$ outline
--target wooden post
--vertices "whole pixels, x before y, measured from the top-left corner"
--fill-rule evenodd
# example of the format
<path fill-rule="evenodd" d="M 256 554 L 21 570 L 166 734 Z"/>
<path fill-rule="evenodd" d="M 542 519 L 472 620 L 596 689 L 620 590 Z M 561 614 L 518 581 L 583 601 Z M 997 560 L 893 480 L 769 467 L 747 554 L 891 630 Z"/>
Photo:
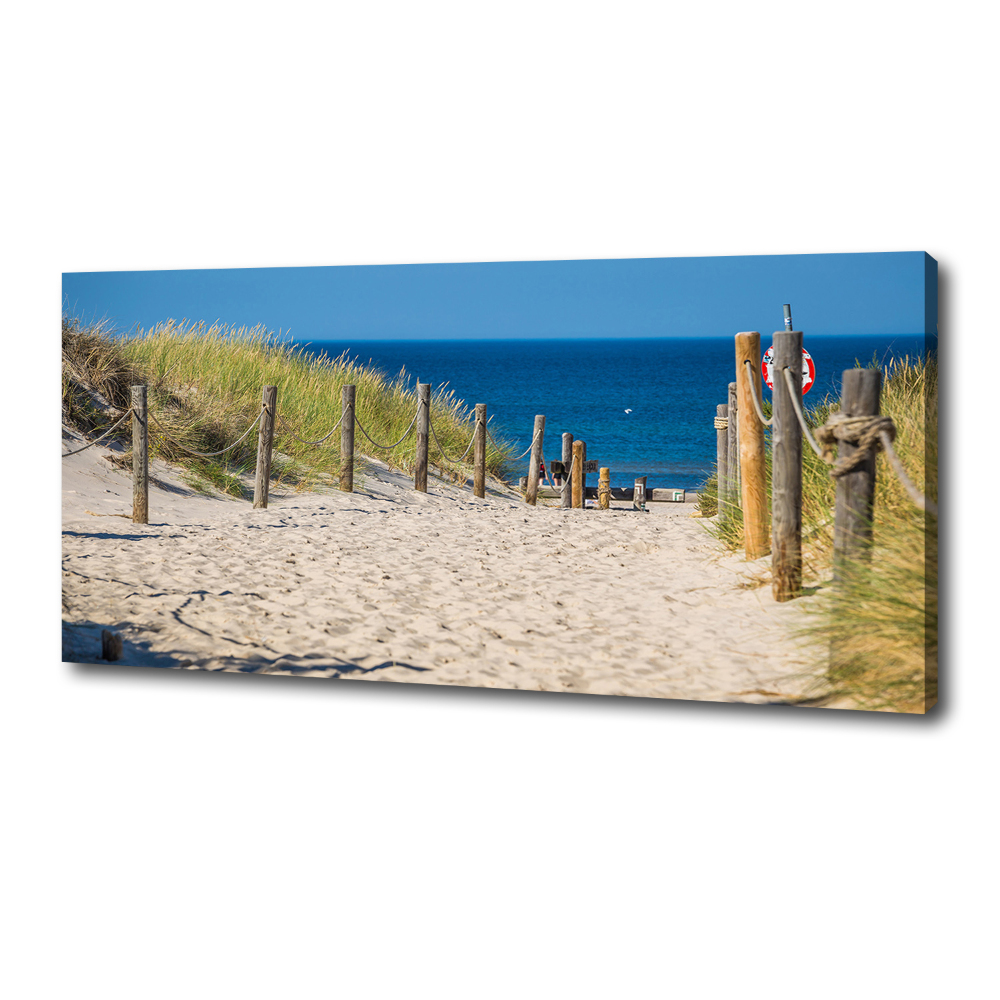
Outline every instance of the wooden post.
<path fill-rule="evenodd" d="M 123 641 L 121 636 L 109 630 L 105 629 L 101 632 L 102 646 L 102 659 L 109 661 L 114 661 L 121 658 L 123 651 Z"/>
<path fill-rule="evenodd" d="M 598 505 L 601 510 L 608 510 L 610 507 L 610 497 L 611 493 L 610 484 L 610 470 L 606 467 L 602 467 L 599 472 L 598 493 Z"/>
<path fill-rule="evenodd" d="M 259 427 L 253 507 L 255 509 L 266 509 L 268 504 L 269 486 L 276 410 L 277 386 L 264 386 L 262 394 L 262 400 L 264 411 Z"/>
<path fill-rule="evenodd" d="M 864 558 L 870 554 L 874 500 L 876 463 L 873 452 L 852 471 L 836 479 L 834 533 L 834 581 L 842 580 L 844 574 L 843 563 L 845 559 Z M 840 412 L 850 417 L 880 415 L 881 372 L 876 369 L 850 369 L 844 371 Z M 838 458 L 848 457 L 857 451 L 856 445 L 841 441 L 838 444 Z"/>
<path fill-rule="evenodd" d="M 427 493 L 428 456 L 431 384 L 427 383 L 417 383 L 417 422 L 416 427 L 417 433 L 414 484 L 415 491 Z"/>
<path fill-rule="evenodd" d="M 572 434 L 565 431 L 562 435 L 562 460 L 566 469 L 571 469 L 574 453 L 573 448 L 574 439 Z M 572 469 L 570 475 L 564 478 L 561 496 L 560 507 L 570 509 L 572 505 L 572 476 L 573 474 Z"/>
<path fill-rule="evenodd" d="M 571 472 L 572 508 L 584 508 L 584 479 L 583 474 L 584 452 L 584 442 L 580 440 L 574 440 L 573 445 L 572 468 Z"/>
<path fill-rule="evenodd" d="M 633 501 L 633 509 L 640 510 L 646 512 L 647 476 L 636 477 L 634 482 Z"/>
<path fill-rule="evenodd" d="M 525 501 L 532 506 L 537 504 L 539 472 L 543 453 L 543 444 L 545 423 L 546 419 L 544 415 L 536 415 L 534 421 L 532 444 L 530 452 Z"/>
<path fill-rule="evenodd" d="M 739 414 L 737 382 L 729 383 L 728 390 L 727 468 L 728 483 L 727 504 L 730 519 L 735 520 L 741 504 L 740 498 L 741 486 L 739 442 Z"/>
<path fill-rule="evenodd" d="M 474 456 L 474 470 L 473 495 L 480 498 L 485 498 L 486 431 L 487 427 L 487 404 L 475 404 Z"/>
<path fill-rule="evenodd" d="M 775 601 L 784 602 L 800 596 L 802 575 L 801 554 L 802 499 L 802 431 L 793 406 L 793 400 L 784 376 L 785 368 L 789 371 L 798 399 L 802 397 L 802 332 L 782 330 L 774 333 L 772 453 L 772 591 Z"/>
<path fill-rule="evenodd" d="M 717 428 L 717 480 L 718 512 L 720 524 L 727 521 L 730 516 L 727 472 L 728 450 L 728 428 Z M 717 420 L 728 420 L 729 404 L 718 404 L 716 412 Z"/>
<path fill-rule="evenodd" d="M 133 501 L 132 519 L 134 523 L 148 524 L 148 427 L 147 386 L 143 385 L 131 386 L 132 422 Z"/>
<path fill-rule="evenodd" d="M 342 394 L 341 451 L 340 490 L 349 493 L 353 492 L 353 471 L 354 459 L 356 386 L 352 384 L 342 386 Z"/>
<path fill-rule="evenodd" d="M 581 507 L 586 508 L 586 499 L 587 475 L 585 466 L 587 459 L 587 444 L 583 440 L 582 445 L 581 492 L 582 501 L 581 502 Z"/>
<path fill-rule="evenodd" d="M 764 430 L 756 414 L 750 393 L 761 393 L 761 360 L 759 331 L 737 333 L 735 340 L 736 379 L 737 389 L 739 474 L 740 478 L 746 558 L 751 561 L 768 553 L 769 546 L 768 540 Z M 744 370 L 744 361 L 750 361 L 752 383 L 748 384 Z"/>

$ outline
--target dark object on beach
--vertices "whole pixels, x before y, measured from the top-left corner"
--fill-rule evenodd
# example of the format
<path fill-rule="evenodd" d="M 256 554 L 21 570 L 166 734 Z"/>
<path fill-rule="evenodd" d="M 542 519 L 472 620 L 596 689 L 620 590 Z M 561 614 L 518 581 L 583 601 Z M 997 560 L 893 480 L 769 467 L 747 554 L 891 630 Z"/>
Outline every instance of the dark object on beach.
<path fill-rule="evenodd" d="M 565 476 L 565 466 L 563 462 L 555 460 L 552 460 L 551 465 L 551 472 L 554 483 L 557 488 L 561 486 Z"/>
<path fill-rule="evenodd" d="M 790 304 L 783 304 L 784 318 L 784 325 L 786 330 L 791 331 L 793 328 Z"/>
<path fill-rule="evenodd" d="M 109 630 L 105 629 L 101 633 L 102 645 L 102 659 L 109 661 L 114 661 L 121 658 L 123 650 L 123 644 L 121 636 Z"/>

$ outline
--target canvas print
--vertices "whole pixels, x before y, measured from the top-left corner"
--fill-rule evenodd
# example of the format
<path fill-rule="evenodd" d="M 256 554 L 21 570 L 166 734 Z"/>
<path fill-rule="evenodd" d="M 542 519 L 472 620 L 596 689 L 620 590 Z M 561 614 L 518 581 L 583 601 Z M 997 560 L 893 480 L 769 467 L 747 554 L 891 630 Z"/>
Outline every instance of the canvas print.
<path fill-rule="evenodd" d="M 137 667 L 913 713 L 931 708 L 937 693 L 937 263 L 923 252 L 65 273 L 62 307 L 63 660 Z"/>

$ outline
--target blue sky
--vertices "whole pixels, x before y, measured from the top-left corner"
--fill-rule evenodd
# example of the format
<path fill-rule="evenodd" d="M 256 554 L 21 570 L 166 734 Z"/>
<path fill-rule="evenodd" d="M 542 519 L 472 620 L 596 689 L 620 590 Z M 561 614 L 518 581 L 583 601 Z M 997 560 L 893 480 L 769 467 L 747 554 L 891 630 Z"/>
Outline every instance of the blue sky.
<path fill-rule="evenodd" d="M 782 303 L 791 303 L 796 328 L 811 334 L 935 334 L 937 304 L 936 263 L 923 252 L 828 254 L 514 262 L 64 273 L 63 309 L 83 319 L 107 318 L 122 331 L 170 319 L 264 326 L 288 333 L 297 341 L 421 339 L 720 336 L 751 329 L 767 334 L 783 327 Z"/>

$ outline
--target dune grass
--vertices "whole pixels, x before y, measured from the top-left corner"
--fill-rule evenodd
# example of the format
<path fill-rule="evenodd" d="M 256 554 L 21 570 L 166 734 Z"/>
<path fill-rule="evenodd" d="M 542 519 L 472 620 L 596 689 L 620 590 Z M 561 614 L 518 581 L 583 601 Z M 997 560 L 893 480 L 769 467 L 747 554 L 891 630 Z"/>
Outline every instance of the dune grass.
<path fill-rule="evenodd" d="M 129 385 L 143 383 L 149 385 L 150 453 L 183 467 L 188 484 L 207 492 L 213 489 L 246 498 L 256 459 L 256 430 L 226 455 L 210 458 L 193 457 L 184 448 L 205 452 L 220 450 L 239 438 L 258 415 L 264 385 L 278 385 L 278 395 L 272 482 L 297 489 L 334 488 L 340 472 L 340 429 L 320 445 L 302 444 L 325 437 L 341 417 L 341 386 L 355 384 L 357 419 L 378 444 L 390 444 L 401 438 L 416 412 L 416 393 L 408 387 L 405 369 L 392 378 L 378 370 L 353 363 L 346 357 L 314 359 L 262 327 L 249 328 L 165 322 L 122 339 L 100 324 L 85 326 L 69 317 L 63 321 L 63 385 L 64 419 L 93 431 L 108 425 L 105 402 L 122 410 L 129 405 Z M 439 391 L 432 397 L 431 422 L 448 458 L 431 435 L 429 464 L 443 476 L 463 483 L 471 472 L 471 451 L 465 462 L 451 461 L 465 452 L 473 431 L 472 410 L 449 391 Z M 394 468 L 411 473 L 415 462 L 416 430 L 396 449 L 377 448 L 356 428 L 354 452 L 381 458 Z M 499 449 L 487 441 L 487 471 L 498 477 L 511 451 L 502 440 Z"/>
<path fill-rule="evenodd" d="M 833 524 L 836 487 L 827 467 L 806 444 L 803 449 L 803 585 L 820 588 L 820 600 L 801 636 L 816 645 L 818 655 L 829 661 L 825 677 L 830 696 L 864 708 L 908 712 L 924 712 L 937 698 L 937 519 L 917 508 L 882 453 L 878 454 L 871 559 L 844 565 L 840 584 L 833 586 Z M 897 434 L 894 447 L 909 476 L 924 494 L 936 502 L 937 456 L 937 362 L 934 356 L 924 359 L 898 358 L 883 367 L 881 412 L 894 420 Z M 743 547 L 742 512 L 737 505 L 732 518 L 711 523 L 710 530 L 731 550 Z M 812 429 L 822 425 L 840 401 L 827 397 L 806 408 L 807 422 Z M 714 473 L 703 488 L 700 509 L 706 518 L 718 513 L 718 482 Z M 770 492 L 771 457 L 769 432 L 765 432 L 768 496 Z"/>

